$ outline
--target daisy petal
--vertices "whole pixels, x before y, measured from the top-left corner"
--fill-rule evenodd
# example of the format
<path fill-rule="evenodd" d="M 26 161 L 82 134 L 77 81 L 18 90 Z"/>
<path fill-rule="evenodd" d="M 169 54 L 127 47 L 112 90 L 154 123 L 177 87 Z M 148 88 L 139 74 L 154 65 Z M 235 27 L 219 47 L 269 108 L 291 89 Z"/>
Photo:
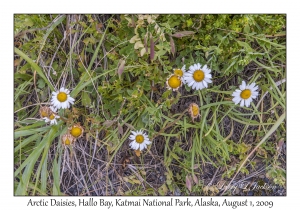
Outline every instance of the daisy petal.
<path fill-rule="evenodd" d="M 250 89 L 254 88 L 255 84 L 256 83 L 253 83 L 249 85 L 249 89 Z"/>
<path fill-rule="evenodd" d="M 258 86 L 254 86 L 256 87 L 251 88 L 252 92 L 256 91 L 258 88 Z"/>
<path fill-rule="evenodd" d="M 190 81 L 192 82 L 188 83 L 189 88 L 190 87 L 196 82 L 194 81 Z"/>
<path fill-rule="evenodd" d="M 202 82 L 199 83 L 200 89 L 200 90 L 205 88 Z"/>
<path fill-rule="evenodd" d="M 234 98 L 233 97 L 233 101 L 235 104 L 236 106 L 241 100 L 241 98 L 236 98 L 238 97 Z"/>
<path fill-rule="evenodd" d="M 140 143 L 140 150 L 142 151 L 145 147 L 146 146 L 142 143 L 141 145 Z"/>
<path fill-rule="evenodd" d="M 196 90 L 200 89 L 198 87 L 198 83 L 196 82 L 194 82 L 192 86 L 192 89 L 198 89 Z"/>
<path fill-rule="evenodd" d="M 152 143 L 148 140 L 143 141 L 148 145 Z"/>
<path fill-rule="evenodd" d="M 242 108 L 244 106 L 245 100 L 242 99 L 241 102 L 240 106 L 241 105 Z"/>
<path fill-rule="evenodd" d="M 245 81 L 242 81 L 242 84 L 239 86 L 241 90 L 244 90 L 246 88 L 246 84 Z"/>
<path fill-rule="evenodd" d="M 204 78 L 204 82 L 205 81 L 208 83 L 213 83 L 211 82 L 213 81 L 208 78 Z"/>
<path fill-rule="evenodd" d="M 211 79 L 212 78 L 211 74 L 207 73 L 205 73 L 205 79 Z"/>
<path fill-rule="evenodd" d="M 235 91 L 235 92 L 232 93 L 232 96 L 237 96 L 235 97 L 240 96 L 240 93 Z"/>
<path fill-rule="evenodd" d="M 245 101 L 245 106 L 248 107 L 249 107 L 250 103 L 250 100 L 248 99 L 246 100 Z"/>

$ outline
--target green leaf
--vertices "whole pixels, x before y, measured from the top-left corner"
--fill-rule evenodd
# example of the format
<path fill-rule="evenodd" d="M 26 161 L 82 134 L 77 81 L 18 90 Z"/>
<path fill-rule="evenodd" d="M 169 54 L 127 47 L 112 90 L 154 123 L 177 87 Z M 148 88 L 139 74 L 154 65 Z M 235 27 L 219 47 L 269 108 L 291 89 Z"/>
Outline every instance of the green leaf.
<path fill-rule="evenodd" d="M 43 79 L 39 79 L 37 83 L 38 83 L 38 87 L 41 89 L 43 89 L 45 87 L 45 83 Z"/>
<path fill-rule="evenodd" d="M 188 27 L 191 27 L 193 24 L 193 22 L 191 18 L 186 21 Z"/>
<path fill-rule="evenodd" d="M 32 75 L 27 74 L 15 73 L 14 75 L 14 79 L 19 79 L 19 78 L 24 80 L 25 81 L 29 81 L 32 77 Z"/>
<path fill-rule="evenodd" d="M 91 99 L 90 94 L 84 91 L 82 91 L 82 105 L 88 107 L 91 105 Z"/>
<path fill-rule="evenodd" d="M 87 71 L 81 79 L 80 81 L 77 85 L 73 90 L 71 94 L 70 93 L 71 97 L 75 98 L 80 91 L 85 87 L 91 83 L 96 79 L 108 73 L 109 71 L 97 76 L 92 79 L 88 80 L 90 81 L 85 82 L 90 76 L 91 75 L 90 71 L 94 63 L 94 62 L 98 55 L 99 50 L 102 44 L 107 31 L 109 27 L 106 27 L 106 29 L 102 35 L 100 42 L 99 42 L 97 47 L 93 55 L 87 70 L 85 71 Z M 113 16 L 112 16 L 109 21 L 110 24 L 110 21 Z"/>
<path fill-rule="evenodd" d="M 54 87 L 53 86 L 50 82 L 46 77 L 40 67 L 32 60 L 25 54 L 17 48 L 14 48 L 15 52 L 16 53 L 29 63 L 32 67 L 38 74 L 48 85 L 51 90 L 54 91 Z"/>
<path fill-rule="evenodd" d="M 24 23 L 26 26 L 30 26 L 30 27 L 34 25 L 32 24 L 34 24 L 32 20 L 28 18 L 26 18 L 24 22 Z"/>
<path fill-rule="evenodd" d="M 240 46 L 244 47 L 247 52 L 253 52 L 253 50 L 248 43 L 239 41 L 237 41 Z"/>
<path fill-rule="evenodd" d="M 250 32 L 250 28 L 249 25 L 246 25 L 244 28 L 244 33 L 249 33 Z"/>
<path fill-rule="evenodd" d="M 59 157 L 60 157 L 57 162 L 57 157 L 55 157 L 53 164 L 52 175 L 53 173 L 53 190 L 52 195 L 62 195 L 61 191 L 60 190 L 60 171 L 61 155 L 59 152 Z"/>

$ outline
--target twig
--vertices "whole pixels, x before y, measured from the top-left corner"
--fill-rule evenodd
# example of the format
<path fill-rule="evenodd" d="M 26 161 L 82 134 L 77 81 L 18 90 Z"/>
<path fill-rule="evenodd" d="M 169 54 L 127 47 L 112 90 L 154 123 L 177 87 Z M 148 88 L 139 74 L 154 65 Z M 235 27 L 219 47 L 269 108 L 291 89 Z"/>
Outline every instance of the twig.
<path fill-rule="evenodd" d="M 98 134 L 98 130 L 96 130 L 96 136 L 94 144 L 94 149 L 92 159 L 90 165 L 88 169 L 89 170 L 93 162 L 95 156 L 97 144 Z"/>
<path fill-rule="evenodd" d="M 42 105 L 48 105 L 51 103 L 38 103 L 30 105 L 29 105 L 19 109 L 13 113 L 16 113 L 22 110 L 32 106 L 40 105 L 44 104 Z"/>
<path fill-rule="evenodd" d="M 51 27 L 54 22 L 52 22 L 52 23 L 45 27 L 41 28 L 27 29 L 29 30 L 22 31 L 15 35 L 14 38 L 18 38 L 18 37 L 22 36 L 27 33 L 38 31 L 46 30 Z"/>
<path fill-rule="evenodd" d="M 151 139 L 153 139 L 160 135 L 161 135 L 161 133 L 165 130 L 178 122 L 188 110 L 187 108 L 185 111 L 183 111 L 181 115 L 175 120 L 171 123 L 170 123 L 165 127 L 160 130 L 157 134 L 151 137 Z"/>
<path fill-rule="evenodd" d="M 213 176 L 213 177 L 207 186 L 210 186 L 213 182 L 220 168 L 221 167 L 218 167 Z"/>
<path fill-rule="evenodd" d="M 63 41 L 65 40 L 66 36 L 66 32 L 64 32 L 64 36 L 60 43 L 59 44 L 55 52 L 49 65 L 51 68 L 53 63 L 53 62 L 60 47 Z"/>
<path fill-rule="evenodd" d="M 87 169 L 86 174 L 87 174 L 89 179 L 91 183 L 93 183 L 91 177 L 89 171 L 90 167 L 88 167 L 88 165 L 84 154 L 83 153 L 84 164 L 85 162 L 84 166 L 85 165 Z M 94 185 L 95 184 L 92 184 L 92 188 L 95 190 L 93 191 L 97 193 L 97 191 Z M 91 162 L 92 164 L 92 161 Z"/>
<path fill-rule="evenodd" d="M 277 122 L 280 122 L 277 127 L 276 123 L 275 123 L 265 136 L 257 145 L 244 160 L 238 169 L 234 176 L 231 180 L 228 185 L 230 186 L 233 181 L 236 177 L 238 173 L 239 173 L 241 169 L 245 164 L 247 161 L 260 146 L 264 143 L 267 138 L 265 138 L 269 136 L 274 132 L 275 132 L 276 129 L 285 118 L 285 113 L 283 113 L 280 117 Z M 227 190 L 226 188 L 222 193 L 221 195 L 223 195 Z"/>
<path fill-rule="evenodd" d="M 256 176 L 265 170 L 264 166 L 263 168 L 251 174 L 245 178 L 238 181 L 233 184 L 237 185 L 239 183 L 244 181 L 255 176 Z"/>
<path fill-rule="evenodd" d="M 81 62 L 83 65 L 83 66 L 90 78 L 94 88 L 100 100 L 102 111 L 103 116 L 106 120 L 106 117 L 104 113 L 103 103 L 102 102 L 102 98 L 100 94 L 98 92 L 96 87 L 90 74 L 82 61 L 80 55 L 79 58 Z"/>
<path fill-rule="evenodd" d="M 37 100 L 40 105 L 40 102 L 37 91 L 36 84 L 36 71 L 34 71 L 34 86 L 35 92 L 37 99 Z"/>
<path fill-rule="evenodd" d="M 152 88 L 151 86 L 151 92 L 150 101 L 152 101 L 153 93 L 154 81 L 152 79 L 152 85 L 151 83 Z"/>
<path fill-rule="evenodd" d="M 74 156 L 76 161 L 77 167 L 78 168 L 80 173 L 82 177 L 83 182 L 87 191 L 87 193 L 90 197 L 91 196 L 86 182 L 84 178 L 84 175 L 83 174 L 80 166 L 76 156 L 76 152 L 74 152 Z"/>
<path fill-rule="evenodd" d="M 64 150 L 64 155 L 62 167 L 60 181 L 60 185 L 62 181 L 62 178 L 64 171 L 66 160 L 67 150 Z"/>
<path fill-rule="evenodd" d="M 103 58 L 102 57 L 98 63 L 96 63 L 96 65 L 97 67 L 104 58 L 105 59 L 106 56 L 117 47 L 120 45 L 121 45 L 129 41 L 127 40 L 123 42 L 118 44 L 109 51 L 107 52 L 106 53 L 103 57 Z"/>

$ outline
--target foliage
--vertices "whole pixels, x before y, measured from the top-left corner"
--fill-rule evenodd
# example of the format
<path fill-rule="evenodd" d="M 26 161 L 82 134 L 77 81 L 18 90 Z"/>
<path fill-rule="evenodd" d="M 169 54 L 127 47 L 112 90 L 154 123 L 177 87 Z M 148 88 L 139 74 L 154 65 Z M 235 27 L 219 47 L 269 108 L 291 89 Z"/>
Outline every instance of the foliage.
<path fill-rule="evenodd" d="M 241 163 L 278 120 L 285 111 L 286 104 L 285 71 L 286 56 L 285 15 L 268 14 L 230 15 L 226 14 L 184 15 L 88 15 L 15 15 L 14 105 L 15 117 L 15 194 L 19 195 L 52 194 L 59 195 L 63 193 L 61 184 L 67 155 L 70 150 L 70 160 L 84 150 L 89 156 L 92 165 L 96 153 L 102 151 L 105 157 L 102 157 L 108 170 L 115 167 L 115 163 L 121 155 L 135 156 L 127 147 L 130 130 L 145 129 L 153 142 L 151 148 L 142 155 L 140 164 L 150 165 L 149 157 L 157 156 L 164 168 L 162 175 L 165 179 L 156 190 L 152 190 L 151 183 L 144 188 L 141 180 L 147 180 L 146 171 L 139 170 L 124 177 L 121 182 L 128 183 L 133 187 L 124 192 L 114 189 L 114 193 L 129 195 L 164 195 L 177 193 L 203 195 L 205 183 L 200 181 L 208 164 L 215 168 L 223 167 L 222 177 L 230 179 L 238 170 Z M 208 89 L 194 91 L 183 85 L 179 91 L 173 92 L 165 88 L 166 80 L 174 68 L 189 67 L 195 63 L 207 64 L 212 71 L 213 82 Z M 77 99 L 72 109 L 59 113 L 68 120 L 51 127 L 38 119 L 39 104 L 50 102 L 51 91 L 62 86 L 72 89 L 71 96 Z M 279 162 L 271 162 L 275 151 L 274 146 L 281 138 L 285 138 L 285 123 L 283 122 L 265 144 L 260 147 L 255 156 L 265 159 L 265 165 L 269 166 L 267 174 L 278 184 L 285 186 L 285 171 Z M 259 84 L 261 91 L 258 100 L 249 108 L 240 108 L 231 101 L 231 94 L 243 80 Z M 77 143 L 75 148 L 64 149 L 60 139 L 70 125 L 80 123 L 85 129 L 84 144 Z M 193 122 L 185 110 L 191 102 L 199 103 L 201 116 Z M 240 168 L 242 173 L 247 175 L 256 168 L 249 159 L 249 166 Z M 89 193 L 93 185 L 91 175 L 87 174 L 88 180 L 82 193 Z M 188 188 L 187 183 L 195 184 Z M 88 148 L 82 146 L 88 143 Z M 110 184 L 114 178 L 110 177 Z"/>

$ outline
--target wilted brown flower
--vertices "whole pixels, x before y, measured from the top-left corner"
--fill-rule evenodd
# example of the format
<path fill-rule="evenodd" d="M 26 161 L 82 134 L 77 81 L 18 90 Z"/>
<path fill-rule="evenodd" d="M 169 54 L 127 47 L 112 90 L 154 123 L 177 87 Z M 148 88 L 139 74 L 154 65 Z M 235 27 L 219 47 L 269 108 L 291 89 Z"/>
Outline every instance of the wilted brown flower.
<path fill-rule="evenodd" d="M 51 111 L 49 107 L 45 106 L 41 106 L 39 110 L 39 113 L 41 118 L 48 117 L 49 117 L 52 111 Z"/>
<path fill-rule="evenodd" d="M 84 131 L 83 127 L 78 124 L 79 125 L 73 125 L 73 126 L 69 128 L 69 132 L 74 138 L 78 138 L 82 137 L 82 136 L 84 132 Z"/>
<path fill-rule="evenodd" d="M 200 116 L 199 110 L 199 106 L 195 103 L 191 103 L 189 107 L 189 112 L 192 118 L 193 123 L 194 121 L 194 119 L 198 117 L 199 116 Z"/>
<path fill-rule="evenodd" d="M 72 135 L 68 134 L 64 134 L 62 137 L 62 144 L 67 146 L 68 145 L 72 145 L 76 140 Z"/>

